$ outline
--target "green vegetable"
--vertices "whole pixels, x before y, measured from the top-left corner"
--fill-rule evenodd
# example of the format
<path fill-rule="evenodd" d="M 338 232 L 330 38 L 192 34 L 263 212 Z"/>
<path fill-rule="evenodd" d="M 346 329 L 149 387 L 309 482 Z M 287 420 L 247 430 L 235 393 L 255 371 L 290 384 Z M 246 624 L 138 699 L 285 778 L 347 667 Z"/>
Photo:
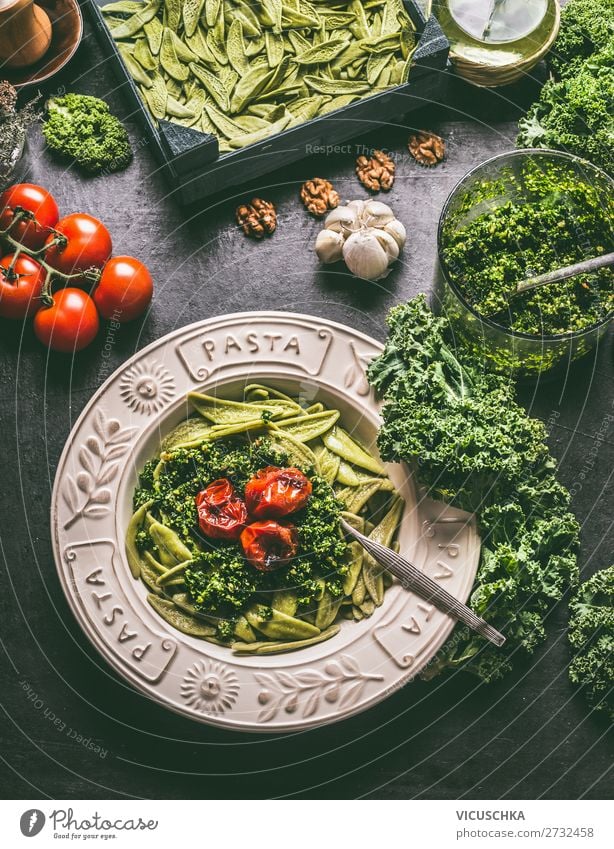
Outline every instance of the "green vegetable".
<path fill-rule="evenodd" d="M 43 125 L 42 132 L 48 147 L 59 155 L 71 159 L 86 172 L 94 174 L 104 171 L 117 171 L 125 169 L 133 158 L 128 135 L 122 124 L 110 111 L 105 101 L 92 96 L 70 93 L 62 96 L 50 98 L 47 104 L 48 117 Z"/>
<path fill-rule="evenodd" d="M 548 56 L 548 64 L 557 79 L 568 78 L 578 73 L 584 61 L 613 43 L 614 37 L 614 6 L 610 0 L 569 0 L 562 9 L 560 31 Z"/>
<path fill-rule="evenodd" d="M 446 222 L 443 235 L 443 259 L 449 275 L 469 303 L 483 315 L 495 314 L 497 322 L 516 331 L 534 335 L 555 334 L 581 330 L 605 319 L 614 309 L 614 273 L 608 268 L 515 296 L 508 304 L 508 298 L 515 284 L 526 277 L 548 271 L 605 253 L 612 249 L 611 219 L 614 214 L 614 199 L 606 197 L 603 187 L 582 179 L 564 162 L 545 162 L 541 160 L 523 162 L 520 174 L 506 173 L 504 179 L 511 198 L 499 203 L 499 181 L 484 180 L 466 194 L 460 209 Z M 476 215 L 469 211 L 477 207 L 483 211 Z"/>
<path fill-rule="evenodd" d="M 610 174 L 614 174 L 614 113 L 612 109 L 614 98 L 614 74 L 612 70 L 614 59 L 614 38 L 607 48 L 579 66 L 578 72 L 572 76 L 566 76 L 560 81 L 550 80 L 543 86 L 539 100 L 529 109 L 527 116 L 520 121 L 517 145 L 521 147 L 546 147 L 560 149 L 587 159 Z"/>
<path fill-rule="evenodd" d="M 505 634 L 507 639 L 502 649 L 492 647 L 464 626 L 457 626 L 454 634 L 425 671 L 424 676 L 430 678 L 445 670 L 461 667 L 487 681 L 494 681 L 510 670 L 519 649 L 528 654 L 545 638 L 543 620 L 549 608 L 577 578 L 576 556 L 579 528 L 574 516 L 568 512 L 569 494 L 555 479 L 556 464 L 544 442 L 546 431 L 542 423 L 528 417 L 515 400 L 513 387 L 506 377 L 486 372 L 483 362 L 454 347 L 452 333 L 445 318 L 433 316 L 423 295 L 393 309 L 388 317 L 389 336 L 383 353 L 372 362 L 367 376 L 385 400 L 378 444 L 384 460 L 416 462 L 417 480 L 428 487 L 430 495 L 477 514 L 482 540 L 482 551 L 476 579 L 468 604 Z M 352 599 L 357 606 L 365 600 L 359 580 Z"/>
<path fill-rule="evenodd" d="M 607 713 L 614 722 L 614 565 L 596 573 L 579 587 L 570 604 L 569 640 L 574 650 L 574 657 L 569 669 L 570 678 L 573 683 L 582 686 L 589 701 L 594 707 Z"/>

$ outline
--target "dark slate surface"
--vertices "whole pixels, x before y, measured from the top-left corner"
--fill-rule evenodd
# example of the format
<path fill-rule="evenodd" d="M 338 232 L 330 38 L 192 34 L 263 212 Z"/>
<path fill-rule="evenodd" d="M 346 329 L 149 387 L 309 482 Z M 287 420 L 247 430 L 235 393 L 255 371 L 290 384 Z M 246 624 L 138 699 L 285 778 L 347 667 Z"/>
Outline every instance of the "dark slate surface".
<path fill-rule="evenodd" d="M 311 158 L 232 197 L 213 199 L 196 209 L 180 210 L 161 181 L 142 136 L 115 92 L 115 83 L 89 28 L 70 71 L 52 84 L 104 96 L 128 123 L 139 152 L 127 173 L 89 180 L 51 162 L 35 132 L 30 147 L 31 178 L 52 190 L 64 212 L 83 210 L 100 216 L 110 228 L 117 253 L 132 253 L 148 262 L 158 286 L 148 319 L 110 334 L 110 358 L 103 358 L 106 333 L 74 362 L 45 354 L 28 328 L 0 326 L 0 425 L 3 441 L 1 536 L 3 567 L 0 618 L 2 625 L 1 694 L 5 715 L 0 727 L 1 793 L 5 797 L 297 797 L 472 798 L 602 798 L 608 793 L 606 772 L 613 761 L 606 720 L 589 713 L 581 695 L 574 694 L 567 679 L 566 606 L 562 603 L 549 617 L 549 641 L 505 681 L 487 688 L 466 677 L 410 685 L 367 713 L 334 727 L 275 738 L 224 733 L 180 718 L 151 703 L 118 680 L 81 635 L 62 595 L 51 553 L 48 513 L 54 469 L 73 422 L 102 380 L 136 350 L 173 329 L 201 318 L 243 309 L 287 309 L 323 315 L 383 339 L 385 311 L 396 302 L 430 287 L 438 212 L 451 186 L 474 164 L 513 145 L 515 117 L 536 91 L 536 81 L 489 95 L 454 84 L 448 109 L 436 105 L 356 142 L 393 149 L 399 153 L 396 184 L 387 198 L 409 230 L 404 262 L 382 285 L 367 287 L 343 274 L 319 272 L 311 247 L 320 225 L 305 214 L 296 197 L 300 183 L 314 174 L 332 178 L 345 199 L 365 195 L 353 174 L 353 154 Z M 595 358 L 573 370 L 565 383 L 522 391 L 527 406 L 549 422 L 551 447 L 561 463 L 561 480 L 577 491 L 573 506 L 584 527 L 581 563 L 584 576 L 612 561 L 612 477 L 614 403 L 610 339 Z M 256 192 L 278 204 L 279 230 L 272 239 L 257 245 L 244 238 L 232 221 L 236 202 Z M 421 169 L 404 153 L 407 125 L 437 129 L 448 140 L 448 162 L 432 172 Z"/>

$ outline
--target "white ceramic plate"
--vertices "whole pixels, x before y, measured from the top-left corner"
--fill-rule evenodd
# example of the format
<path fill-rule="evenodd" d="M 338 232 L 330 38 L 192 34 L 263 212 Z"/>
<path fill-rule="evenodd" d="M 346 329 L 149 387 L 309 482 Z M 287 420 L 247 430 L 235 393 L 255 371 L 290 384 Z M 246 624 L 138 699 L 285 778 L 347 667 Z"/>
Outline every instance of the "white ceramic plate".
<path fill-rule="evenodd" d="M 81 627 L 106 660 L 131 684 L 164 706 L 194 719 L 231 729 L 269 731 L 296 730 L 336 721 L 366 709 L 402 686 L 427 665 L 454 627 L 451 619 L 395 584 L 387 591 L 384 605 L 362 622 L 343 621 L 340 633 L 327 641 L 296 652 L 272 656 L 236 657 L 230 650 L 179 633 L 164 622 L 146 602 L 146 585 L 131 577 L 123 545 L 137 473 L 156 450 L 161 437 L 187 415 L 186 393 L 198 389 L 229 398 L 248 382 L 268 383 L 311 402 L 319 399 L 341 411 L 343 426 L 374 448 L 379 408 L 365 377 L 365 366 L 383 347 L 374 340 L 346 326 L 310 316 L 279 312 L 233 314 L 208 320 L 177 330 L 136 354 L 97 391 L 77 421 L 61 456 L 54 486 L 51 516 L 55 557 L 64 592 Z M 479 555 L 479 537 L 465 513 L 417 496 L 410 475 L 403 466 L 389 466 L 390 475 L 407 502 L 399 536 L 402 553 L 461 600 L 466 600 L 473 583 Z"/>

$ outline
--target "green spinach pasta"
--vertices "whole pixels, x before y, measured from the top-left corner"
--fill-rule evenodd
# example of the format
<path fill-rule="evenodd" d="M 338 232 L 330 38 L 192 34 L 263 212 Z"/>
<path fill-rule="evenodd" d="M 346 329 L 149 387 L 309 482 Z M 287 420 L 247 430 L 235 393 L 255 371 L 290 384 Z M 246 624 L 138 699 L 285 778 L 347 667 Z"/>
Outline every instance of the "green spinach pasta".
<path fill-rule="evenodd" d="M 317 403 L 306 407 L 279 391 L 253 383 L 245 388 L 243 401 L 224 400 L 195 392 L 187 396 L 194 412 L 163 439 L 159 452 L 143 468 L 134 495 L 134 511 L 127 530 L 126 549 L 132 575 L 147 584 L 149 605 L 172 627 L 191 636 L 230 647 L 238 654 L 265 654 L 295 650 L 328 639 L 338 633 L 340 618 L 359 620 L 370 616 L 381 603 L 392 578 L 355 543 L 346 543 L 340 529 L 340 516 L 381 543 L 392 546 L 404 505 L 379 461 L 339 425 L 340 412 Z"/>

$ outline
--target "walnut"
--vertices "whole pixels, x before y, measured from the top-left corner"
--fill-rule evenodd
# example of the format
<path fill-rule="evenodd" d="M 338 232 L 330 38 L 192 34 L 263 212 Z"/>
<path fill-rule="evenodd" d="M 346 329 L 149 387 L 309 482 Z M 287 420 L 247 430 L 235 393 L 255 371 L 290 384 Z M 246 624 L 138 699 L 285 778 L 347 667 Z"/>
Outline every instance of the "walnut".
<path fill-rule="evenodd" d="M 421 130 L 409 137 L 408 144 L 408 150 L 415 160 L 420 164 L 429 167 L 436 165 L 444 159 L 445 155 L 445 143 L 443 139 L 434 133 L 425 130 Z"/>
<path fill-rule="evenodd" d="M 270 235 L 275 231 L 277 223 L 276 211 L 273 203 L 259 198 L 253 198 L 250 204 L 243 204 L 236 208 L 236 219 L 246 236 L 257 239 L 261 239 L 266 235 Z"/>
<path fill-rule="evenodd" d="M 374 192 L 382 190 L 387 191 L 391 189 L 394 182 L 395 170 L 395 163 L 389 155 L 380 150 L 374 150 L 372 155 L 369 159 L 364 155 L 359 156 L 356 162 L 356 173 L 359 179 L 366 188 Z"/>
<path fill-rule="evenodd" d="M 316 217 L 321 217 L 330 210 L 336 208 L 340 201 L 339 195 L 328 180 L 317 178 L 304 182 L 300 190 L 300 196 L 303 203 L 307 210 Z"/>

